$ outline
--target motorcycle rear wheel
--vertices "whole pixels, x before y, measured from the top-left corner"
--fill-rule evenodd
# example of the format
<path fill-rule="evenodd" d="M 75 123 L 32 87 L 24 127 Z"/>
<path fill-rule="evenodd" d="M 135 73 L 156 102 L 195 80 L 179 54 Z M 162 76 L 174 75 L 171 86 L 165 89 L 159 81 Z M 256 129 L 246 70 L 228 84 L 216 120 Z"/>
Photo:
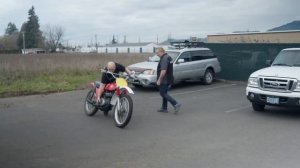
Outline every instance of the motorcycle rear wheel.
<path fill-rule="evenodd" d="M 133 109 L 133 103 L 132 99 L 129 95 L 125 94 L 127 95 L 122 95 L 119 97 L 119 101 L 117 103 L 113 108 L 114 116 L 115 125 L 120 128 L 124 128 L 129 122 L 131 118 Z M 120 109 L 117 108 L 119 102 L 120 106 Z"/>
<path fill-rule="evenodd" d="M 85 100 L 84 107 L 85 114 L 88 116 L 93 116 L 97 113 L 98 109 L 95 105 L 92 104 L 94 96 L 94 89 L 91 89 L 88 93 Z"/>

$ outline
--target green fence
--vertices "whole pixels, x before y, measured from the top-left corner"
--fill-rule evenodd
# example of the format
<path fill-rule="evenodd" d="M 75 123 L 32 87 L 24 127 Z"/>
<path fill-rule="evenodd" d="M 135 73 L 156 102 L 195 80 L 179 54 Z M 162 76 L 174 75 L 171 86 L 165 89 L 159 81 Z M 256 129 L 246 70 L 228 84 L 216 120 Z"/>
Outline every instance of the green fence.
<path fill-rule="evenodd" d="M 247 44 L 243 43 L 237 44 L 212 43 L 211 43 L 203 44 L 212 50 L 218 58 L 220 62 L 222 70 L 221 73 L 217 74 L 217 78 L 231 80 L 246 81 L 251 73 L 257 70 L 262 68 L 267 67 L 266 60 L 273 60 L 280 51 L 285 48 L 291 48 L 300 47 L 300 43 L 294 44 L 256 44 L 258 43 L 252 44 Z"/>

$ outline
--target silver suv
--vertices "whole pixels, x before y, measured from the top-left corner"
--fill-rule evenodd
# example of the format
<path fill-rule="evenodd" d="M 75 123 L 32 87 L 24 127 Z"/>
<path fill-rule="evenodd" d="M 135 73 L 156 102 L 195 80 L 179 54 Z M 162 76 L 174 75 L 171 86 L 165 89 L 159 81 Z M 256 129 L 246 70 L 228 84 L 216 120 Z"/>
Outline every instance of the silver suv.
<path fill-rule="evenodd" d="M 204 84 L 211 84 L 213 81 L 216 73 L 219 73 L 221 70 L 220 64 L 217 58 L 210 49 L 206 48 L 186 48 L 182 49 L 178 49 L 166 50 L 167 53 L 172 57 L 173 61 L 173 71 L 175 84 L 176 83 L 187 80 L 196 79 L 202 79 Z M 136 73 L 137 79 L 130 81 L 133 85 L 137 87 L 146 86 L 155 86 L 157 77 L 156 70 L 160 58 L 155 55 L 151 57 L 150 56 L 148 61 L 138 63 L 131 65 L 128 68 Z"/>

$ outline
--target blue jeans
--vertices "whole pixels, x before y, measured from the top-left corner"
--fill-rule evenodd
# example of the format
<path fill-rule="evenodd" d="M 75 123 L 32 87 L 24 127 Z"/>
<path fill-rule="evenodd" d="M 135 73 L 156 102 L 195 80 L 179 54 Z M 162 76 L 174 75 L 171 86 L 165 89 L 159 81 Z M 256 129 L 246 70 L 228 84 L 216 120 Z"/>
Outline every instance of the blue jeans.
<path fill-rule="evenodd" d="M 167 106 L 168 100 L 173 106 L 177 104 L 177 101 L 169 95 L 168 94 L 168 88 L 169 84 L 160 84 L 159 88 L 161 97 L 162 97 L 162 109 L 167 109 Z"/>

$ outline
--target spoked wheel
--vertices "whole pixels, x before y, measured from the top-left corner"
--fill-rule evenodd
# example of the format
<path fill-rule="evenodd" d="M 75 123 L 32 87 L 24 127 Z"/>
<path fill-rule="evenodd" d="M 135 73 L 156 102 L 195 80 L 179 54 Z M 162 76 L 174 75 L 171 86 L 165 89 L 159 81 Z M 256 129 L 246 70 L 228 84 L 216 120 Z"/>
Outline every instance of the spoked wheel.
<path fill-rule="evenodd" d="M 133 109 L 133 105 L 132 98 L 128 95 L 121 95 L 119 99 L 113 109 L 114 115 L 114 119 L 116 126 L 120 128 L 124 128 L 129 122 L 130 121 Z"/>
<path fill-rule="evenodd" d="M 95 115 L 97 113 L 98 109 L 97 107 L 93 105 L 94 93 L 94 89 L 93 89 L 89 91 L 86 97 L 84 105 L 84 110 L 86 115 L 91 116 Z"/>

